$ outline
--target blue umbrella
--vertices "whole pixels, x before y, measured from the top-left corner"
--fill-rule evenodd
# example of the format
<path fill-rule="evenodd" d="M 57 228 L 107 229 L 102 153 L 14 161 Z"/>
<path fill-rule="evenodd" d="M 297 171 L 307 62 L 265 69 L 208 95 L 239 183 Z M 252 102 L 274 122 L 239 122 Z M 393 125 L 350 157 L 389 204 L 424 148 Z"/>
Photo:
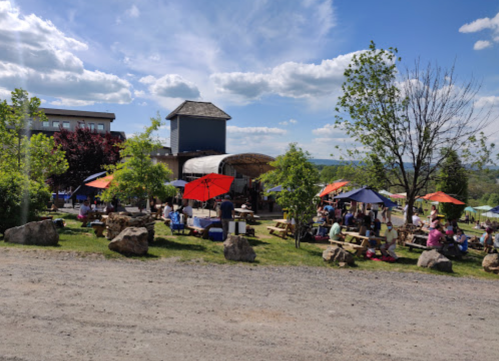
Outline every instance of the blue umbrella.
<path fill-rule="evenodd" d="M 477 213 L 477 212 L 473 207 L 469 206 L 465 208 L 464 211 L 470 212 Z"/>
<path fill-rule="evenodd" d="M 499 206 L 497 206 L 493 208 L 488 211 L 494 213 L 499 213 Z"/>
<path fill-rule="evenodd" d="M 164 184 L 169 185 L 171 185 L 175 187 L 179 187 L 183 188 L 189 182 L 187 182 L 183 180 L 173 180 L 175 181 L 171 181 Z"/>
<path fill-rule="evenodd" d="M 282 190 L 282 186 L 280 185 L 275 187 L 274 187 L 266 191 L 269 192 L 281 192 Z"/>
<path fill-rule="evenodd" d="M 387 207 L 395 207 L 398 205 L 387 198 L 386 198 L 370 188 L 365 187 L 357 189 L 335 196 L 334 199 L 342 199 L 351 200 L 364 203 L 383 203 Z"/>
<path fill-rule="evenodd" d="M 86 183 L 99 178 L 101 177 L 107 173 L 108 172 L 105 171 L 101 172 L 94 174 L 90 176 L 85 179 L 84 179 L 83 183 Z"/>

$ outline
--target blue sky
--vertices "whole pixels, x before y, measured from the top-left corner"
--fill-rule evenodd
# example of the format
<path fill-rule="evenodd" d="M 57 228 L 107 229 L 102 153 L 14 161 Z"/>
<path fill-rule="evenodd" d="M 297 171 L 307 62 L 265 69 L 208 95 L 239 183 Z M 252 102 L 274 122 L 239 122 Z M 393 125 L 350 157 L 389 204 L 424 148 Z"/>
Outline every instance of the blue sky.
<path fill-rule="evenodd" d="M 353 53 L 367 49 L 371 39 L 380 47 L 398 47 L 404 66 L 410 67 L 418 56 L 424 63 L 431 61 L 448 68 L 456 60 L 456 73 L 464 80 L 473 76 L 483 83 L 476 104 L 494 106 L 494 111 L 499 111 L 499 2 L 490 0 L 471 1 L 465 0 L 412 1 L 332 0 L 186 0 L 180 1 L 134 0 L 0 0 L 0 99 L 6 99 L 13 88 L 22 87 L 43 100 L 46 107 L 115 112 L 117 116 L 112 128 L 130 134 L 141 130 L 158 111 L 163 118 L 185 99 L 211 101 L 233 117 L 228 123 L 228 153 L 257 152 L 273 155 L 281 154 L 290 142 L 297 142 L 317 158 L 330 158 L 336 144 L 353 144 L 342 132 L 333 128 L 336 101 L 343 81 L 343 72 Z M 497 141 L 499 126 L 496 122 L 490 128 L 491 139 Z M 166 125 L 160 135 L 168 145 L 169 129 Z"/>

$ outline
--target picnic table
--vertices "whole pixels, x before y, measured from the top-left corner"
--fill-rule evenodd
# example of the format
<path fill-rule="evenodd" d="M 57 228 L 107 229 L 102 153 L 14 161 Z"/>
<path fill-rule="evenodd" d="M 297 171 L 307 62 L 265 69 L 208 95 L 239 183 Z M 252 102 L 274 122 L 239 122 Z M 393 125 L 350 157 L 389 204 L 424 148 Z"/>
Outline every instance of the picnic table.
<path fill-rule="evenodd" d="M 235 208 L 234 210 L 236 214 L 235 213 L 235 218 L 236 218 L 248 221 L 253 221 L 257 218 L 259 218 L 259 216 L 255 215 L 253 210 L 250 210 L 246 208 Z"/>
<path fill-rule="evenodd" d="M 429 250 L 430 248 L 426 246 L 428 238 L 428 235 L 417 234 L 413 234 L 415 235 L 412 235 L 412 241 L 407 241 L 403 244 L 408 247 L 409 247 L 409 251 L 412 251 L 413 248 L 416 248 L 424 250 Z"/>
<path fill-rule="evenodd" d="M 194 232 L 197 232 L 197 235 L 204 239 L 209 239 L 209 230 L 212 228 L 221 228 L 222 226 L 221 222 L 219 218 L 200 218 L 196 217 L 196 223 L 193 218 L 193 224 L 186 224 L 186 228 L 190 230 L 189 235 L 194 235 Z"/>
<path fill-rule="evenodd" d="M 369 240 L 372 239 L 376 241 L 376 248 L 379 248 L 381 245 L 381 243 L 384 239 L 384 237 L 369 237 L 361 235 L 357 232 L 342 232 L 344 234 L 351 237 L 351 242 L 346 242 L 331 240 L 329 241 L 333 244 L 339 245 L 342 247 L 353 250 L 357 256 L 361 256 L 370 246 Z"/>
<path fill-rule="evenodd" d="M 288 234 L 294 235 L 294 225 L 292 225 L 291 221 L 286 219 L 277 219 L 279 220 L 275 220 L 275 226 L 267 226 L 268 231 L 269 230 L 270 235 L 276 235 L 281 236 L 285 240 Z"/>

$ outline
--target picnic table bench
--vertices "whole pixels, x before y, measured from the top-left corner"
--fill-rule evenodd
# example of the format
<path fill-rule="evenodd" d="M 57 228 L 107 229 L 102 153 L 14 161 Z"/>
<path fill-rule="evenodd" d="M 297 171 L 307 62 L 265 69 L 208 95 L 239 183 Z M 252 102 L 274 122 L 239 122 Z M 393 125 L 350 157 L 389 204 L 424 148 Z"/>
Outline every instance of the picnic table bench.
<path fill-rule="evenodd" d="M 380 247 L 381 243 L 384 238 L 382 237 L 369 237 L 361 235 L 356 232 L 344 232 L 342 233 L 351 237 L 352 243 L 344 242 L 345 244 L 349 244 L 353 246 L 348 246 L 355 250 L 357 256 L 361 256 L 367 249 L 370 245 L 369 240 L 374 239 L 376 242 L 376 248 Z M 339 241 L 329 240 L 333 243 L 338 244 Z"/>
<path fill-rule="evenodd" d="M 253 210 L 251 210 L 244 208 L 235 208 L 234 210 L 236 214 L 235 217 L 236 218 L 243 220 L 245 220 L 249 222 L 254 221 L 260 218 L 258 215 L 255 215 Z"/>
<path fill-rule="evenodd" d="M 275 235 L 280 236 L 285 240 L 288 234 L 289 233 L 294 234 L 294 232 L 293 225 L 285 219 L 280 219 L 275 221 L 276 222 L 276 226 L 268 226 L 266 227 L 271 235 Z"/>
<path fill-rule="evenodd" d="M 427 235 L 417 235 L 417 234 L 412 236 L 412 241 L 407 241 L 403 244 L 408 247 L 410 252 L 414 248 L 425 250 L 430 250 L 431 248 L 426 246 L 427 241 L 428 237 Z"/>

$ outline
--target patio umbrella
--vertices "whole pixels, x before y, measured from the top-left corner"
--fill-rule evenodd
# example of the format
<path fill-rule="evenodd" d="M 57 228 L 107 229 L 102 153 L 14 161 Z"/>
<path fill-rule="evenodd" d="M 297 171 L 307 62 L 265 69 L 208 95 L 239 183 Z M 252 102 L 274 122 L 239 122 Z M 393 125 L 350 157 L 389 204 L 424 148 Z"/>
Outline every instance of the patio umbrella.
<path fill-rule="evenodd" d="M 487 205 L 483 205 L 485 206 L 474 207 L 475 210 L 479 210 L 488 211 L 493 209 L 493 207 Z"/>
<path fill-rule="evenodd" d="M 183 197 L 185 199 L 191 199 L 198 200 L 203 202 L 208 200 L 219 195 L 229 192 L 232 183 L 235 177 L 212 173 L 211 173 L 193 181 L 186 184 Z"/>
<path fill-rule="evenodd" d="M 108 188 L 110 184 L 114 177 L 113 175 L 108 175 L 108 176 L 101 178 L 85 184 L 86 186 L 103 189 Z"/>
<path fill-rule="evenodd" d="M 492 210 L 490 211 L 482 214 L 482 215 L 489 218 L 499 218 L 499 214 L 492 212 Z"/>
<path fill-rule="evenodd" d="M 465 203 L 458 200 L 452 197 L 441 191 L 436 192 L 428 194 L 420 198 L 427 199 L 425 200 L 437 201 L 441 203 L 452 203 L 458 205 L 465 205 Z"/>
<path fill-rule="evenodd" d="M 370 188 L 365 187 L 357 189 L 335 196 L 334 199 L 342 199 L 351 200 L 364 203 L 383 203 L 387 207 L 395 207 L 398 205 L 393 202 L 387 198 L 386 198 Z"/>
<path fill-rule="evenodd" d="M 388 197 L 396 199 L 403 199 L 407 197 L 401 194 L 393 194 Z"/>
<path fill-rule="evenodd" d="M 469 206 L 464 209 L 465 213 L 466 211 L 469 212 L 477 213 L 477 212 L 473 207 Z"/>
<path fill-rule="evenodd" d="M 175 181 L 166 182 L 165 185 L 171 185 L 175 187 L 182 188 L 184 188 L 186 184 L 188 184 L 189 183 L 183 180 L 173 180 Z"/>
<path fill-rule="evenodd" d="M 380 192 L 379 190 L 379 194 L 385 195 L 388 196 L 392 196 L 393 194 L 385 190 L 381 190 Z"/>
<path fill-rule="evenodd" d="M 105 175 L 108 172 L 104 171 L 92 175 L 83 180 L 83 183 L 89 182 Z"/>
<path fill-rule="evenodd" d="M 499 213 L 499 206 L 497 206 L 495 207 L 490 209 L 489 211 L 493 213 Z"/>
<path fill-rule="evenodd" d="M 350 182 L 348 181 L 344 181 L 340 182 L 335 182 L 327 185 L 324 190 L 320 193 L 319 197 L 321 197 L 321 198 L 334 191 L 348 184 Z"/>
<path fill-rule="evenodd" d="M 269 189 L 268 188 L 267 192 L 281 192 L 282 190 L 282 186 L 280 185 L 277 186 Z"/>

